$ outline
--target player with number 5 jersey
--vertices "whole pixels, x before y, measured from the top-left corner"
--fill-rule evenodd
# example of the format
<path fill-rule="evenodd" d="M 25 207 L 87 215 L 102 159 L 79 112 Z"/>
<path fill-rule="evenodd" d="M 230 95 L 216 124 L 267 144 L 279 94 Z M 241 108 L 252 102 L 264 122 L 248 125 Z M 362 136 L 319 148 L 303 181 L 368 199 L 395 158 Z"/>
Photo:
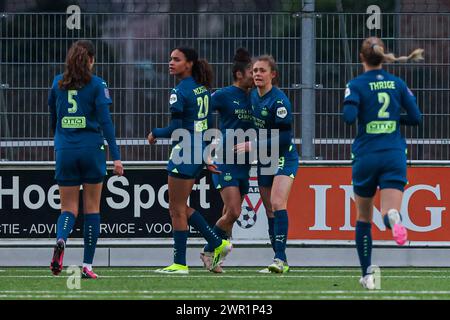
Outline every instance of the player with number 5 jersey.
<path fill-rule="evenodd" d="M 94 62 L 95 50 L 91 41 L 81 40 L 74 43 L 68 51 L 64 74 L 58 75 L 54 79 L 48 100 L 51 117 L 51 123 L 54 133 L 54 146 L 56 155 L 55 178 L 58 184 L 61 201 L 61 213 L 57 222 L 57 241 L 50 267 L 53 274 L 58 275 L 63 267 L 63 259 L 67 238 L 71 232 L 78 214 L 80 185 L 83 185 L 84 241 L 84 254 L 82 274 L 84 278 L 96 279 L 97 275 L 91 270 L 97 241 L 100 233 L 100 200 L 104 177 L 106 173 L 106 158 L 104 140 L 107 140 L 110 154 L 114 163 L 114 172 L 119 175 L 123 175 L 123 167 L 120 160 L 119 150 L 116 143 L 114 129 L 109 110 L 112 103 L 106 81 L 92 73 Z"/>
<path fill-rule="evenodd" d="M 372 238 L 371 233 L 371 225 L 373 213 L 373 201 L 377 188 L 380 187 L 381 203 L 381 211 L 386 227 L 392 230 L 393 237 L 398 245 L 404 245 L 407 240 L 407 231 L 401 220 L 400 210 L 404 188 L 407 182 L 406 173 L 406 143 L 400 132 L 400 125 L 418 125 L 421 121 L 421 114 L 416 103 L 416 99 L 404 81 L 382 69 L 382 62 L 394 62 L 417 61 L 422 60 L 423 49 L 416 49 L 410 56 L 397 58 L 392 54 L 385 54 L 385 45 L 379 38 L 371 37 L 364 40 L 361 49 L 360 56 L 365 72 L 348 83 L 345 92 L 343 116 L 345 121 L 350 124 L 358 118 L 358 132 L 352 147 L 352 180 L 357 210 L 357 218 L 355 239 L 362 270 L 361 286 L 368 289 L 375 289 L 376 285 L 373 273 L 375 269 L 371 265 Z M 401 114 L 403 108 L 407 114 Z"/>

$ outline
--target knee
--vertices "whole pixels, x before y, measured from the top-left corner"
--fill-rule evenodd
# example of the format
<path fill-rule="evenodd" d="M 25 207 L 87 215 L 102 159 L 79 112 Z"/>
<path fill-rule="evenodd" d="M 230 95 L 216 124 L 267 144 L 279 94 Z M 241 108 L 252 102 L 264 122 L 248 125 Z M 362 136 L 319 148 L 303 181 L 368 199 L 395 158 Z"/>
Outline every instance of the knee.
<path fill-rule="evenodd" d="M 184 206 L 173 206 L 169 205 L 169 210 L 170 216 L 172 219 L 176 219 L 182 217 L 186 215 L 186 207 Z"/>
<path fill-rule="evenodd" d="M 225 216 L 226 220 L 230 223 L 234 223 L 239 217 L 241 213 L 241 207 L 239 206 L 231 206 L 225 208 Z"/>
<path fill-rule="evenodd" d="M 271 199 L 272 211 L 284 210 L 287 208 L 287 204 L 283 199 L 276 197 L 275 197 Z"/>

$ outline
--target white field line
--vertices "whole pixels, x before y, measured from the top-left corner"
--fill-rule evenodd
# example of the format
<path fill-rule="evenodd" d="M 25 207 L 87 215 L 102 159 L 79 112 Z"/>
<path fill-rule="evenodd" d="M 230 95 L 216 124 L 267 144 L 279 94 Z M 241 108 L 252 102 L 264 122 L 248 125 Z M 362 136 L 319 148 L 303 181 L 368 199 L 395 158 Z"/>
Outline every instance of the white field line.
<path fill-rule="evenodd" d="M 359 299 L 369 300 L 367 299 L 388 300 L 417 300 L 423 298 L 418 296 L 379 296 L 373 297 L 369 296 L 347 295 L 330 295 L 326 296 L 320 295 L 319 296 L 313 295 L 306 295 L 297 298 L 309 300 L 314 299 L 314 300 L 327 299 L 335 300 L 338 299 L 350 299 L 354 300 Z M 26 295 L 0 295 L 0 298 L 21 299 L 77 299 L 82 300 L 87 297 L 81 297 L 78 295 L 33 295 L 30 294 Z M 174 297 L 170 295 L 165 296 L 159 295 L 149 295 L 135 296 L 131 297 L 127 295 L 102 296 L 100 295 L 95 298 L 110 298 L 115 300 L 118 299 L 169 299 L 173 301 Z M 287 298 L 279 295 L 255 295 L 250 297 L 241 295 L 229 295 L 226 299 L 233 299 L 252 300 L 256 299 L 280 300 L 286 299 Z M 180 295 L 175 298 L 182 300 L 187 300 L 198 299 L 205 300 L 213 298 L 209 295 Z M 432 296 L 427 296 L 426 299 L 430 299 L 437 300 L 441 299 L 440 297 Z M 86 298 L 92 299 L 92 297 L 88 297 Z"/>
<path fill-rule="evenodd" d="M 225 278 L 238 279 L 273 278 L 285 279 L 298 278 L 322 278 L 326 279 L 337 278 L 359 278 L 359 275 L 297 275 L 261 274 L 256 273 L 252 275 L 223 275 L 213 274 L 205 272 L 204 274 L 194 275 L 190 274 L 186 275 L 167 274 L 155 275 L 150 274 L 134 275 L 100 275 L 98 279 L 129 278 L 161 278 L 165 277 L 172 278 Z M 450 276 L 444 275 L 437 276 L 429 275 L 416 276 L 412 275 L 406 275 L 382 275 L 383 278 L 414 279 L 449 279 Z M 32 278 L 30 279 L 47 278 L 63 279 L 67 276 L 39 275 L 0 275 L 0 278 Z"/>
<path fill-rule="evenodd" d="M 319 269 L 302 269 L 297 267 L 296 269 L 291 269 L 288 273 L 359 273 L 361 269 L 358 267 L 354 269 L 341 269 L 337 270 Z M 433 269 L 424 269 L 408 270 L 384 268 L 381 268 L 382 273 L 400 273 L 404 274 L 411 273 L 450 273 L 450 268 L 446 269 L 439 270 Z M 153 266 L 146 269 L 136 269 L 132 267 L 129 269 L 102 269 L 105 267 L 100 267 L 96 268 L 101 272 L 122 273 L 139 273 L 152 272 L 156 269 Z M 243 267 L 243 269 L 229 268 L 225 268 L 225 272 L 252 273 L 257 273 L 263 266 L 257 268 L 251 267 L 254 269 L 247 269 L 250 267 Z M 29 270 L 25 269 L 11 269 L 9 270 L 0 270 L 0 272 L 14 272 L 37 273 L 43 273 L 47 272 L 47 269 L 33 269 Z M 208 270 L 204 269 L 190 269 L 189 272 L 192 273 L 204 273 Z"/>
<path fill-rule="evenodd" d="M 159 294 L 177 295 L 186 294 L 193 295 L 206 294 L 232 294 L 236 295 L 263 294 L 273 294 L 273 290 L 64 290 L 0 290 L 0 295 L 4 294 L 8 295 L 13 294 L 45 294 L 54 295 L 67 294 L 71 293 L 105 295 L 128 294 Z M 389 294 L 396 295 L 414 294 L 429 295 L 450 295 L 450 291 L 406 290 L 375 290 L 371 291 L 363 290 L 360 291 L 354 290 L 284 290 L 277 292 L 276 296 L 281 295 L 304 294 L 308 295 L 319 294 L 334 295 L 338 294 L 367 295 Z"/>

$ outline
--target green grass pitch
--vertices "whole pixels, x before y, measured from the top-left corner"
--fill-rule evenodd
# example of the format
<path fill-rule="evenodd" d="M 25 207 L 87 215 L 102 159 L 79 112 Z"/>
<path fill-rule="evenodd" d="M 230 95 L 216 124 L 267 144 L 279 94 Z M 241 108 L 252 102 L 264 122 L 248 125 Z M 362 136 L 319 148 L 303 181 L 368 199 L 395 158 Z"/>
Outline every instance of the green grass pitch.
<path fill-rule="evenodd" d="M 98 267 L 94 269 L 99 276 L 98 280 L 80 279 L 80 289 L 68 289 L 67 283 L 76 284 L 76 279 L 69 278 L 66 267 L 59 276 L 53 276 L 48 268 L 0 268 L 0 299 L 150 299 L 154 300 L 177 299 L 203 300 L 207 299 L 234 300 L 244 300 L 248 299 L 265 300 L 311 299 L 315 300 L 342 299 L 386 299 L 390 300 L 413 299 L 450 299 L 450 268 L 381 268 L 381 290 L 366 291 L 359 284 L 360 268 L 325 268 L 295 267 L 286 275 L 257 273 L 260 268 L 244 268 L 228 267 L 225 274 L 212 274 L 200 268 L 190 268 L 190 275 L 161 275 L 154 272 L 155 267 L 104 268 Z"/>

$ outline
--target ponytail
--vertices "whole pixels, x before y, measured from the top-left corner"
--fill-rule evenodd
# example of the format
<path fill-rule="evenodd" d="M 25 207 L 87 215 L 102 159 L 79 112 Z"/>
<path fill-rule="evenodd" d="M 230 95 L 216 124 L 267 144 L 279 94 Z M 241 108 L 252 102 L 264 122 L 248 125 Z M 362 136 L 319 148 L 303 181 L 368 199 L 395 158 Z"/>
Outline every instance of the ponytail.
<path fill-rule="evenodd" d="M 194 62 L 192 70 L 192 75 L 196 82 L 203 85 L 208 89 L 211 89 L 212 85 L 213 77 L 213 71 L 211 65 L 204 59 L 200 59 L 195 62 Z"/>
<path fill-rule="evenodd" d="M 252 60 L 250 55 L 248 51 L 246 49 L 242 48 L 238 48 L 235 54 L 233 59 L 233 63 L 232 72 L 234 81 L 237 81 L 237 72 L 241 72 L 244 75 L 247 68 L 251 67 Z"/>
<path fill-rule="evenodd" d="M 383 62 L 387 62 L 389 63 L 394 62 L 398 62 L 402 63 L 410 61 L 416 62 L 424 60 L 423 53 L 424 53 L 424 49 L 418 48 L 420 49 L 415 49 L 410 55 L 397 57 L 392 53 L 385 54 L 384 51 L 383 47 L 380 46 L 376 44 L 374 46 L 373 44 L 373 49 L 376 53 L 377 54 L 382 56 L 383 58 Z"/>
<path fill-rule="evenodd" d="M 203 85 L 209 89 L 212 87 L 213 75 L 212 67 L 210 65 L 205 59 L 199 59 L 197 51 L 195 49 L 187 47 L 178 47 L 172 50 L 177 50 L 181 52 L 185 55 L 187 61 L 193 61 L 192 72 L 192 76 L 197 83 Z"/>
<path fill-rule="evenodd" d="M 397 57 L 391 53 L 385 54 L 385 46 L 382 40 L 376 37 L 371 37 L 364 40 L 361 49 L 361 54 L 363 58 L 366 63 L 372 66 L 376 66 L 382 63 L 387 62 L 398 62 L 402 63 L 410 61 L 416 62 L 424 60 L 423 53 L 424 55 L 424 49 L 419 48 L 414 50 L 412 53 L 407 56 L 403 56 Z"/>

